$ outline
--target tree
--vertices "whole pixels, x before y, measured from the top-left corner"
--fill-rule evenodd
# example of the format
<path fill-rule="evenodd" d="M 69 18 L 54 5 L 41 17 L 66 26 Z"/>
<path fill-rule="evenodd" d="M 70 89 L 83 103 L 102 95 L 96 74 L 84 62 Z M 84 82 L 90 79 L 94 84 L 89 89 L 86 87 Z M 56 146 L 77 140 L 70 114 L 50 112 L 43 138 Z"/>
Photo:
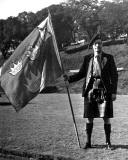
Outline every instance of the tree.
<path fill-rule="evenodd" d="M 18 45 L 17 43 L 19 42 L 20 38 L 20 23 L 16 17 L 9 17 L 8 19 L 2 22 L 1 27 L 1 33 L 2 31 L 1 36 L 2 34 L 0 45 L 0 49 L 5 57 L 6 57 L 6 55 L 11 45 L 15 48 L 16 45 Z"/>
<path fill-rule="evenodd" d="M 64 7 L 60 5 L 53 5 L 49 7 L 49 9 L 51 13 L 52 17 L 52 21 L 56 37 L 59 49 L 60 48 L 62 48 L 62 45 L 66 44 L 69 45 L 73 40 L 73 33 L 72 35 L 73 27 L 73 21 L 72 16 L 69 16 L 71 15 L 67 13 L 69 12 L 66 12 Z"/>
<path fill-rule="evenodd" d="M 113 39 L 117 38 L 120 34 L 124 34 L 126 32 L 125 27 L 128 23 L 128 2 L 120 2 L 116 1 L 112 2 L 106 2 L 104 1 L 103 7 L 104 6 L 100 14 L 100 17 L 104 23 L 103 25 L 103 29 L 106 33 L 110 35 L 112 39 Z"/>
<path fill-rule="evenodd" d="M 63 47 L 62 46 L 62 44 L 67 44 L 69 45 L 72 41 L 72 22 L 73 24 L 72 19 L 70 16 L 66 16 L 62 13 L 54 15 L 53 16 L 53 23 L 56 36 L 59 48 Z"/>
<path fill-rule="evenodd" d="M 95 32 L 96 32 L 97 28 L 100 24 L 100 20 L 99 19 L 98 14 L 100 7 L 98 5 L 98 0 L 68 0 L 65 6 L 69 8 L 70 10 L 70 12 L 67 12 L 73 17 L 74 25 L 74 32 L 82 32 L 82 33 L 84 32 L 88 38 L 89 40 Z"/>
<path fill-rule="evenodd" d="M 18 17 L 17 17 L 20 22 L 25 25 L 27 32 L 30 33 L 35 27 L 36 26 L 38 25 L 38 20 L 36 14 L 35 14 L 32 12 L 21 12 L 23 13 L 19 13 Z"/>

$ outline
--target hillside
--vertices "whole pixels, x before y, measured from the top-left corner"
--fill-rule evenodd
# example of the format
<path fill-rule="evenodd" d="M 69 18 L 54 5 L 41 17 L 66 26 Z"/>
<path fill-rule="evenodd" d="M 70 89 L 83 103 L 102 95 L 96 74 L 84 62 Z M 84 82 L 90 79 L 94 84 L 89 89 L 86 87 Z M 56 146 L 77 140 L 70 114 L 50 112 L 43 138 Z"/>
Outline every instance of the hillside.
<path fill-rule="evenodd" d="M 126 44 L 122 44 L 120 45 L 115 45 L 104 47 L 103 46 L 103 50 L 107 53 L 109 53 L 113 55 L 117 66 L 118 68 L 120 67 L 122 67 L 127 70 L 118 72 L 119 77 L 118 86 L 118 94 L 128 94 L 128 46 Z M 69 74 L 69 70 L 74 69 L 79 69 L 83 61 L 83 59 L 84 55 L 88 54 L 87 50 L 82 50 L 84 51 L 80 51 L 73 54 L 69 54 L 62 52 L 61 54 L 62 60 L 64 67 L 65 71 Z M 81 93 L 82 83 L 83 85 L 83 80 L 81 80 L 77 82 L 70 85 L 70 92 L 73 93 Z M 64 88 L 64 87 L 59 84 L 58 86 L 59 92 L 66 92 Z M 89 52 L 92 52 L 90 49 Z"/>

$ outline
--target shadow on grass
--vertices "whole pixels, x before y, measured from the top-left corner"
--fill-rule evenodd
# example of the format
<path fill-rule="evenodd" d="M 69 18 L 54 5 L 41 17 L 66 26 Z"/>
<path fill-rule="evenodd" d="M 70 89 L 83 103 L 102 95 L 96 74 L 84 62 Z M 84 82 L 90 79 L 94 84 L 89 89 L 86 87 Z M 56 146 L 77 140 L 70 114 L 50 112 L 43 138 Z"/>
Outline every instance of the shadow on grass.
<path fill-rule="evenodd" d="M 15 159 L 15 160 L 27 158 L 26 160 L 29 158 L 31 159 L 42 160 L 56 160 L 54 159 L 59 160 L 75 160 L 69 157 L 65 157 L 60 155 L 58 156 L 53 156 L 55 155 L 45 153 L 43 154 L 30 153 L 23 151 L 11 150 L 0 148 L 0 158 L 3 157 L 9 159 Z"/>
<path fill-rule="evenodd" d="M 117 145 L 112 145 L 112 149 L 110 150 L 115 150 L 120 148 L 121 149 L 128 149 L 128 145 L 124 145 L 121 144 Z M 97 145 L 97 144 L 92 147 L 94 148 L 101 149 L 105 149 L 106 147 L 106 145 Z"/>
<path fill-rule="evenodd" d="M 0 102 L 0 106 L 7 106 L 12 104 L 9 102 Z"/>
<path fill-rule="evenodd" d="M 128 145 L 124 145 L 120 144 L 118 145 L 113 145 L 114 149 L 119 149 L 117 148 L 124 149 L 128 149 Z"/>

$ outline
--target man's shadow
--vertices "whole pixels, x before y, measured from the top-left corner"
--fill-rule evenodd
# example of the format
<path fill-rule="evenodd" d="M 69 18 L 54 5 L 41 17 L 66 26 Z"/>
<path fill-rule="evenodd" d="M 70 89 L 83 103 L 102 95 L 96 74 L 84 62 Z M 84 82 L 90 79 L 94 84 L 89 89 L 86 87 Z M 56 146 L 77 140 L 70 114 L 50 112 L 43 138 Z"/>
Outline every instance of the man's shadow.
<path fill-rule="evenodd" d="M 112 149 L 110 150 L 115 150 L 120 148 L 121 149 L 128 149 L 128 145 L 125 145 L 120 144 L 116 145 L 112 145 Z M 99 145 L 95 144 L 97 145 L 93 145 L 93 148 L 102 149 L 106 148 L 106 145 Z"/>

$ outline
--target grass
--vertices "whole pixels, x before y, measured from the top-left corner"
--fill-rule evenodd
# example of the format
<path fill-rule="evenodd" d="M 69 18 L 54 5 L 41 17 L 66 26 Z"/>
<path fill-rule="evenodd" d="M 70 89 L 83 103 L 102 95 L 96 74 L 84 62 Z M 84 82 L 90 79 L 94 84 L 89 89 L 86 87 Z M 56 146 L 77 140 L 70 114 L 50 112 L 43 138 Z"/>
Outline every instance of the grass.
<path fill-rule="evenodd" d="M 127 153 L 128 145 L 128 134 L 127 136 L 128 128 L 127 117 L 128 113 L 127 104 L 127 100 L 128 96 L 118 96 L 116 101 L 114 103 L 114 117 L 116 117 L 112 119 L 112 136 L 111 138 L 114 149 L 111 151 L 105 149 L 105 139 L 103 127 L 103 119 L 95 119 L 94 124 L 94 128 L 92 138 L 93 149 L 87 150 L 80 149 L 78 145 L 73 123 L 71 112 L 68 101 L 68 98 L 66 94 L 40 94 L 34 99 L 22 110 L 17 114 L 11 106 L 0 106 L 0 148 L 8 150 L 13 150 L 17 152 L 23 152 L 39 154 L 47 154 L 57 156 L 69 157 L 70 159 L 85 160 L 91 160 L 89 159 L 98 160 L 114 160 L 116 159 L 123 160 L 128 158 L 128 151 Z M 71 94 L 71 97 L 78 129 L 82 148 L 86 142 L 85 125 L 86 120 L 83 117 L 83 99 L 80 94 Z"/>

